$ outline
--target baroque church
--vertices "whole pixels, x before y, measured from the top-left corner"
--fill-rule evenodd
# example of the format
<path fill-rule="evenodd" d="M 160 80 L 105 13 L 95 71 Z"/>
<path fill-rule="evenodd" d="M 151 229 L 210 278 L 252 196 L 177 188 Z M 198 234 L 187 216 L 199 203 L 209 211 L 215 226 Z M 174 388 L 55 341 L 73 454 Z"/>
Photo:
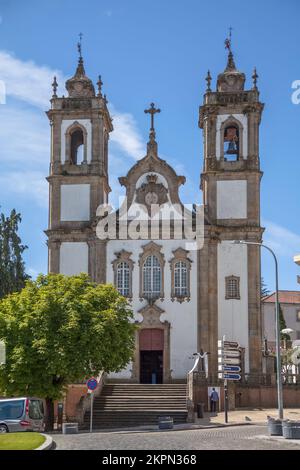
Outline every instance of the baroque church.
<path fill-rule="evenodd" d="M 130 303 L 137 324 L 135 357 L 125 370 L 109 376 L 112 380 L 142 383 L 168 383 L 184 380 L 193 363 L 191 359 L 195 352 L 208 352 L 208 372 L 211 377 L 218 377 L 218 340 L 225 336 L 227 340 L 238 342 L 243 352 L 242 371 L 246 374 L 259 374 L 262 369 L 262 337 L 260 299 L 260 249 L 256 246 L 235 244 L 236 239 L 260 242 L 263 230 L 260 224 L 260 190 L 259 127 L 263 105 L 259 100 L 256 71 L 254 69 L 251 88 L 245 89 L 246 76 L 236 68 L 232 51 L 229 44 L 226 69 L 217 76 L 216 90 L 212 90 L 210 72 L 206 78 L 207 86 L 199 112 L 199 125 L 203 135 L 203 163 L 200 188 L 203 194 L 202 219 L 200 216 L 202 242 L 194 242 L 193 233 L 198 220 L 195 206 L 185 211 L 179 196 L 180 186 L 186 183 L 186 177 L 177 174 L 167 161 L 160 158 L 154 125 L 154 119 L 159 111 L 152 103 L 147 111 L 151 122 L 149 140 L 145 152 L 124 177 L 120 175 L 119 181 L 126 191 L 126 207 L 122 205 L 118 210 L 104 213 L 109 201 L 109 134 L 114 130 L 100 76 L 95 90 L 92 80 L 86 75 L 81 50 L 76 72 L 66 83 L 67 96 L 57 96 L 57 81 L 54 77 L 51 107 L 47 113 L 51 127 L 51 159 L 49 181 L 49 226 L 47 231 L 49 256 L 49 272 L 70 275 L 86 272 L 96 283 L 112 283 Z M 139 209 L 138 223 L 131 212 L 136 205 Z M 107 219 L 116 230 L 103 230 Z M 189 229 L 181 230 L 187 219 L 192 220 Z"/>

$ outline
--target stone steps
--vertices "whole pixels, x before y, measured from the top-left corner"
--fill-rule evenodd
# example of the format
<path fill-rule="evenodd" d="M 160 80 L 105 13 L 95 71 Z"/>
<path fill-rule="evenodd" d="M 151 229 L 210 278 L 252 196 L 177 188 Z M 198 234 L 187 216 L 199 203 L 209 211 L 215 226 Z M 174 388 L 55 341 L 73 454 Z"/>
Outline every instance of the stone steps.
<path fill-rule="evenodd" d="M 108 384 L 104 386 L 101 395 L 94 399 L 93 418 L 93 429 L 131 427 L 143 425 L 153 425 L 158 424 L 158 418 L 162 416 L 169 416 L 173 417 L 175 423 L 185 423 L 187 418 L 186 397 L 186 384 L 123 384 Z M 86 411 L 84 418 L 84 427 L 88 429 L 90 418 L 90 411 Z"/>

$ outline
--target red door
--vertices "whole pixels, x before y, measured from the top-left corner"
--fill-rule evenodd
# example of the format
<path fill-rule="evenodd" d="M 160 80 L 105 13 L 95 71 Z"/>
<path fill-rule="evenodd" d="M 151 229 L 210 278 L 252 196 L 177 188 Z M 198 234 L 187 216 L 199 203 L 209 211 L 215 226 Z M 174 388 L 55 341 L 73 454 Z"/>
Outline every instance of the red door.
<path fill-rule="evenodd" d="M 140 383 L 150 383 L 154 384 L 163 382 L 163 355 L 164 339 L 163 330 L 157 329 L 145 329 L 140 332 Z"/>
<path fill-rule="evenodd" d="M 140 351 L 145 350 L 152 351 L 163 350 L 164 342 L 163 334 L 163 330 L 161 329 L 143 329 L 140 333 Z"/>

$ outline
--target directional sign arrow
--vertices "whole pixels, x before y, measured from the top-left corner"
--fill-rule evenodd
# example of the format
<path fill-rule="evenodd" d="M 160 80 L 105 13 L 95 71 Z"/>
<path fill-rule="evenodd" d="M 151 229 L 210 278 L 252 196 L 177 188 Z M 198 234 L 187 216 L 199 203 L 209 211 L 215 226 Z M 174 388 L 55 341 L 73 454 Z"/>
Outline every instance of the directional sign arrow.
<path fill-rule="evenodd" d="M 224 344 L 224 348 L 239 348 L 239 343 L 237 342 L 228 341 L 224 341 L 223 346 Z"/>
<path fill-rule="evenodd" d="M 235 372 L 237 373 L 241 371 L 241 367 L 233 365 L 224 365 L 223 368 L 224 371 L 229 372 Z"/>
<path fill-rule="evenodd" d="M 240 357 L 240 351 L 232 350 L 224 350 L 223 356 L 226 357 Z"/>
<path fill-rule="evenodd" d="M 240 361 L 241 362 L 239 358 L 224 358 L 223 361 L 224 365 L 240 365 Z"/>
<path fill-rule="evenodd" d="M 239 380 L 241 379 L 241 375 L 240 374 L 228 373 L 224 373 L 223 375 L 224 379 L 233 380 Z"/>

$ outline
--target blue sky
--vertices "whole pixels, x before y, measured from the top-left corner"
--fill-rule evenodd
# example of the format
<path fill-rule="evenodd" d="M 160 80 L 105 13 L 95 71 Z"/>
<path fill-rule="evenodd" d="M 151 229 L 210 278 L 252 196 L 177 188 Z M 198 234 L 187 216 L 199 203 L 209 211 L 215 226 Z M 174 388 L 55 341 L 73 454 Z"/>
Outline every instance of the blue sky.
<path fill-rule="evenodd" d="M 264 175 L 262 180 L 261 207 L 262 222 L 266 229 L 264 240 L 274 248 L 279 256 L 280 272 L 280 287 L 284 289 L 298 289 L 296 278 L 299 271 L 292 258 L 300 249 L 299 191 L 299 150 L 300 106 L 291 103 L 292 82 L 300 79 L 300 62 L 298 58 L 300 38 L 299 18 L 300 4 L 297 0 L 232 1 L 168 0 L 113 0 L 107 1 L 49 0 L 37 1 L 0 0 L 0 78 L 6 85 L 6 104 L 0 104 L 0 202 L 2 210 L 7 211 L 14 207 L 24 215 L 21 230 L 23 242 L 30 245 L 26 255 L 27 267 L 33 275 L 47 270 L 47 252 L 43 230 L 47 228 L 47 185 L 44 179 L 48 172 L 49 162 L 49 126 L 45 113 L 51 93 L 52 76 L 56 74 L 63 94 L 64 80 L 74 74 L 77 58 L 76 44 L 79 32 L 83 32 L 83 52 L 87 73 L 95 81 L 101 72 L 113 116 L 115 129 L 110 142 L 110 167 L 114 201 L 118 194 L 117 177 L 126 174 L 137 158 L 144 156 L 149 125 L 148 118 L 143 111 L 152 100 L 163 110 L 156 121 L 159 154 L 187 177 L 187 182 L 180 193 L 184 202 L 200 202 L 199 178 L 203 155 L 201 130 L 197 127 L 199 107 L 205 87 L 204 80 L 208 67 L 212 73 L 214 87 L 217 74 L 224 69 L 226 61 L 224 42 L 229 26 L 233 27 L 233 49 L 237 65 L 247 76 L 247 86 L 251 86 L 252 67 L 257 66 L 261 99 L 265 104 L 260 134 L 261 164 Z M 274 288 L 272 262 L 268 255 L 263 255 L 263 275 L 270 289 Z"/>

